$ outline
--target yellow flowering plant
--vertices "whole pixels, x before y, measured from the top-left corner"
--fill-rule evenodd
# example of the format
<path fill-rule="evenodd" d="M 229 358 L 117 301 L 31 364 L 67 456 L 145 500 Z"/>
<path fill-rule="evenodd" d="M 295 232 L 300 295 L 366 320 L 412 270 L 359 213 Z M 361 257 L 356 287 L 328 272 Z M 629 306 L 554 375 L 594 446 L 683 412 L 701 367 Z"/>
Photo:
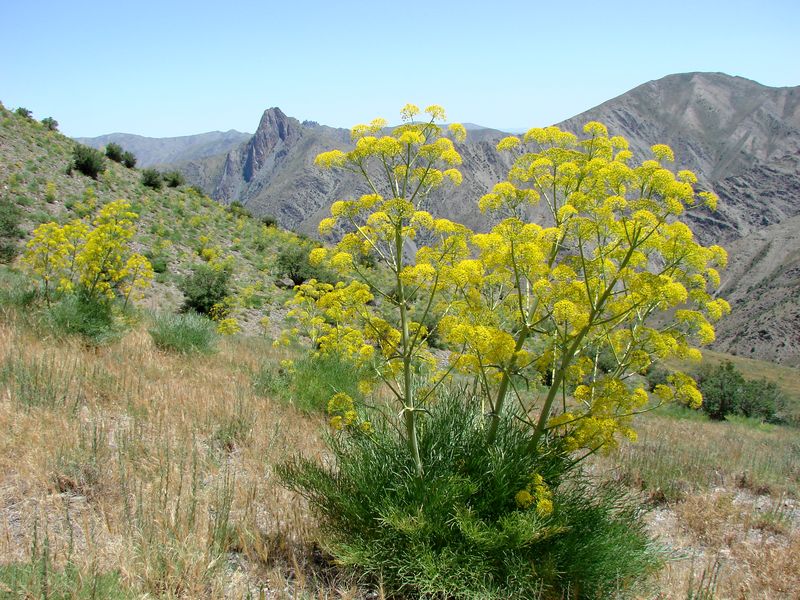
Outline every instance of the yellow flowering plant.
<path fill-rule="evenodd" d="M 653 403 L 637 375 L 657 360 L 700 357 L 696 346 L 714 341 L 713 323 L 731 309 L 713 293 L 727 258 L 723 248 L 701 246 L 681 218 L 687 210 L 716 206 L 713 194 L 693 189 L 697 179 L 691 172 L 670 170 L 674 158 L 668 145 L 652 146 L 653 157 L 636 165 L 623 137 L 610 137 L 604 125 L 588 122 L 580 137 L 553 127 L 531 129 L 521 138 L 505 138 L 497 149 L 517 154 L 507 178 L 479 200 L 480 209 L 500 219 L 487 233 L 474 233 L 464 226 L 429 214 L 423 204 L 430 192 L 446 183 L 460 185 L 459 155 L 453 143 L 466 135 L 462 125 L 440 126 L 445 111 L 435 106 L 425 109 L 430 118 L 418 123 L 419 108 L 409 104 L 402 111 L 404 123 L 387 133 L 381 119 L 352 128 L 353 150 L 322 152 L 315 161 L 324 168 L 343 169 L 360 175 L 371 192 L 356 199 L 336 201 L 319 229 L 326 236 L 338 226 L 346 231 L 333 249 L 317 248 L 310 255 L 311 263 L 325 263 L 349 281 L 332 285 L 311 281 L 297 288 L 291 313 L 321 353 L 336 352 L 373 366 L 399 404 L 407 443 L 419 475 L 423 470 L 417 439 L 418 419 L 440 384 L 457 373 L 469 377 L 487 415 L 486 442 L 491 445 L 497 437 L 502 415 L 516 401 L 515 416 L 530 428 L 534 451 L 546 436 L 560 441 L 567 452 L 582 450 L 587 454 L 616 445 L 618 437 L 636 438 L 630 419 Z M 653 391 L 657 403 L 675 399 L 696 407 L 702 399 L 693 379 L 679 372 Z M 450 349 L 449 363 L 441 366 L 426 347 L 431 327 Z M 381 286 L 362 258 L 367 254 L 391 273 L 391 287 Z M 528 219 L 534 209 L 546 215 L 540 224 Z M 601 368 L 600 357 L 610 357 L 611 367 Z M 520 388 L 541 389 L 532 398 Z M 411 255 L 412 240 L 425 242 Z M 658 315 L 673 314 L 673 318 L 656 320 Z"/>
<path fill-rule="evenodd" d="M 120 296 L 124 298 L 125 305 L 149 286 L 154 274 L 150 262 L 143 255 L 132 252 L 130 243 L 135 233 L 135 222 L 139 215 L 130 210 L 130 203 L 121 199 L 104 205 L 89 225 L 80 220 L 74 220 L 61 226 L 54 222 L 44 223 L 34 230 L 22 259 L 23 266 L 42 281 L 46 303 L 50 304 L 52 292 L 71 293 L 79 290 L 91 300 L 108 301 Z"/>

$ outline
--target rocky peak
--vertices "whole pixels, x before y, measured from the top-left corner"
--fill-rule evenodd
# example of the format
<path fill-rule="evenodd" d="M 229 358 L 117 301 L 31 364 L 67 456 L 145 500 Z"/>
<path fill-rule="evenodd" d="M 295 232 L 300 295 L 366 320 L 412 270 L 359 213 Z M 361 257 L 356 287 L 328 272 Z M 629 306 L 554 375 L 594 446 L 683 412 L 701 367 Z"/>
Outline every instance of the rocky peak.
<path fill-rule="evenodd" d="M 287 148 L 293 145 L 302 135 L 302 126 L 296 119 L 288 117 L 277 107 L 271 107 L 264 112 L 256 132 L 248 143 L 245 152 L 245 160 L 243 172 L 245 181 L 249 182 L 265 163 L 268 157 L 282 147 Z"/>

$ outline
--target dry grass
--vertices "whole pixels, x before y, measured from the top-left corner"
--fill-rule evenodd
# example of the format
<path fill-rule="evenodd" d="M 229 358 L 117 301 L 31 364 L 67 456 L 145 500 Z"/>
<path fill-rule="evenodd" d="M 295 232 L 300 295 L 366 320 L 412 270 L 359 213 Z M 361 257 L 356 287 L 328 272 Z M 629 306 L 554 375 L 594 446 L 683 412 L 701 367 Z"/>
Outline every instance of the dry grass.
<path fill-rule="evenodd" d="M 156 351 L 145 333 L 136 331 L 114 346 L 89 350 L 76 345 L 54 348 L 7 324 L 0 325 L 0 356 L 5 384 L 0 387 L 0 474 L 0 562 L 30 561 L 33 546 L 46 538 L 54 567 L 72 563 L 83 572 L 119 571 L 124 584 L 140 593 L 168 597 L 246 597 L 260 586 L 274 594 L 292 588 L 313 590 L 315 586 L 307 580 L 314 571 L 311 545 L 315 533 L 304 506 L 280 487 L 272 476 L 272 466 L 294 451 L 316 456 L 322 449 L 319 424 L 289 407 L 257 397 L 251 392 L 250 371 L 268 350 L 251 343 L 228 343 L 216 357 L 179 358 Z M 51 381 L 62 382 L 57 394 L 47 392 Z M 43 394 L 56 400 L 42 404 L 33 400 Z"/>
<path fill-rule="evenodd" d="M 305 506 L 276 482 L 272 468 L 293 452 L 322 456 L 322 417 L 307 416 L 284 403 L 255 395 L 251 376 L 265 360 L 278 362 L 286 356 L 256 337 L 226 340 L 216 356 L 177 356 L 157 351 L 142 327 L 111 346 L 89 349 L 77 343 L 57 345 L 37 337 L 12 319 L 0 323 L 0 471 L 0 564 L 32 564 L 45 551 L 52 571 L 73 565 L 89 587 L 94 573 L 118 572 L 123 597 L 216 598 L 366 598 L 365 591 L 330 567 L 316 547 L 314 525 Z M 652 527 L 677 553 L 657 582 L 661 599 L 790 598 L 800 584 L 800 509 L 798 505 L 798 431 L 780 427 L 765 431 L 739 424 L 700 422 L 653 414 L 640 422 L 641 441 L 596 462 L 594 466 L 649 492 L 652 500 L 669 500 L 650 515 Z"/>

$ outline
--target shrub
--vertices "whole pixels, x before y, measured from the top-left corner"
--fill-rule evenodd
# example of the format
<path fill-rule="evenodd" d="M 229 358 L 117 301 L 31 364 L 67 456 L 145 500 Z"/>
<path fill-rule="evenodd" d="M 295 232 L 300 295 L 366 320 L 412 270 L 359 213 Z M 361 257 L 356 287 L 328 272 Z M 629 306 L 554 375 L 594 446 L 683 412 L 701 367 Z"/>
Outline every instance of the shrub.
<path fill-rule="evenodd" d="M 90 344 L 96 346 L 103 345 L 118 339 L 123 330 L 120 323 L 115 321 L 111 304 L 97 298 L 89 297 L 83 294 L 67 296 L 57 303 L 50 306 L 45 313 L 45 323 L 48 328 L 57 335 L 66 336 L 78 336 Z"/>
<path fill-rule="evenodd" d="M 277 227 L 277 220 L 274 216 L 270 215 L 265 215 L 261 217 L 261 221 L 264 226 L 271 228 Z"/>
<path fill-rule="evenodd" d="M 73 158 L 72 167 L 81 173 L 94 179 L 97 179 L 97 175 L 104 169 L 104 161 L 103 154 L 97 150 L 77 143 L 73 151 Z"/>
<path fill-rule="evenodd" d="M 168 263 L 167 258 L 162 255 L 153 255 L 151 254 L 147 256 L 152 266 L 153 272 L 159 274 L 167 272 L 168 268 Z"/>
<path fill-rule="evenodd" d="M 118 163 L 122 162 L 124 154 L 123 148 L 118 144 L 111 142 L 105 148 L 105 155 L 111 160 Z"/>
<path fill-rule="evenodd" d="M 141 180 L 143 185 L 150 188 L 157 190 L 161 189 L 162 185 L 162 178 L 161 174 L 155 169 L 149 168 L 143 170 L 141 176 Z"/>
<path fill-rule="evenodd" d="M 239 200 L 231 202 L 227 207 L 227 211 L 231 214 L 238 217 L 243 217 L 252 218 L 252 214 Z"/>
<path fill-rule="evenodd" d="M 298 457 L 278 470 L 287 486 L 306 497 L 321 519 L 324 543 L 339 563 L 383 583 L 387 592 L 405 597 L 466 599 L 551 598 L 599 599 L 632 597 L 637 583 L 659 567 L 662 556 L 645 531 L 636 503 L 618 486 L 595 484 L 572 470 L 557 447 L 531 451 L 532 432 L 514 424 L 511 414 L 503 414 L 501 431 L 494 445 L 485 444 L 485 419 L 455 391 L 431 407 L 420 433 L 419 448 L 426 470 L 422 478 L 416 476 L 414 462 L 401 435 L 380 419 L 369 428 L 361 416 L 352 422 L 353 432 L 333 434 L 328 441 L 337 464 L 321 463 Z"/>
<path fill-rule="evenodd" d="M 0 263 L 9 263 L 14 259 L 18 252 L 17 241 L 23 234 L 19 226 L 21 219 L 20 212 L 15 203 L 10 200 L 6 194 L 0 197 Z"/>
<path fill-rule="evenodd" d="M 192 310 L 204 315 L 209 315 L 214 305 L 221 304 L 229 294 L 229 286 L 232 273 L 229 268 L 221 268 L 217 265 L 199 264 L 193 267 L 192 272 L 181 280 L 179 287 L 185 298 L 183 305 L 183 310 Z"/>
<path fill-rule="evenodd" d="M 218 338 L 215 329 L 215 324 L 209 319 L 192 311 L 180 314 L 160 314 L 155 316 L 152 327 L 148 330 L 155 345 L 160 349 L 185 354 L 201 353 L 205 355 L 214 351 Z"/>
<path fill-rule="evenodd" d="M 58 121 L 51 117 L 47 117 L 41 120 L 44 127 L 49 131 L 58 131 Z"/>
<path fill-rule="evenodd" d="M 136 164 L 137 160 L 134 154 L 129 151 L 124 151 L 122 158 L 122 164 L 127 168 L 134 168 Z"/>
<path fill-rule="evenodd" d="M 704 369 L 698 378 L 703 398 L 702 408 L 712 420 L 722 420 L 731 414 L 773 422 L 778 420 L 777 414 L 783 403 L 782 394 L 775 383 L 764 380 L 746 380 L 731 361 L 727 360 L 716 366 Z"/>
<path fill-rule="evenodd" d="M 297 238 L 297 241 L 286 240 L 279 250 L 275 262 L 275 273 L 278 278 L 285 277 L 290 278 L 295 285 L 299 285 L 308 280 L 313 279 L 320 281 L 330 281 L 334 279 L 333 274 L 327 269 L 321 266 L 311 264 L 309 260 L 309 251 L 319 244 Z"/>
<path fill-rule="evenodd" d="M 26 119 L 31 120 L 32 118 L 32 113 L 29 109 L 22 107 L 18 107 L 15 112 L 17 115 Z"/>
<path fill-rule="evenodd" d="M 175 188 L 185 184 L 185 179 L 183 175 L 178 171 L 171 171 L 163 174 L 163 178 L 168 187 Z"/>

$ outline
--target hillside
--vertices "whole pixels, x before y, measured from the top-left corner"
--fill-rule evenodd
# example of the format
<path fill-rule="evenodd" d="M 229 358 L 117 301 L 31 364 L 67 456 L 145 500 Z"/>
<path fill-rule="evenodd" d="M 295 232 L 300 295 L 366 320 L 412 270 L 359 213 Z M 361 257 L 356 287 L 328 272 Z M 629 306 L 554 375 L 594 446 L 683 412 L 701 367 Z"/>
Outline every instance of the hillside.
<path fill-rule="evenodd" d="M 0 105 L 0 176 L 2 199 L 21 212 L 21 227 L 24 238 L 39 224 L 53 220 L 62 223 L 75 218 L 90 218 L 105 203 L 121 198 L 128 200 L 139 215 L 134 249 L 163 264 L 142 304 L 147 308 L 165 311 L 177 308 L 184 300 L 177 284 L 193 267 L 211 260 L 227 260 L 233 271 L 231 292 L 236 299 L 235 317 L 245 326 L 253 329 L 272 303 L 280 307 L 284 292 L 275 287 L 274 280 L 281 275 L 274 271 L 275 257 L 279 249 L 298 243 L 294 234 L 266 226 L 241 211 L 228 210 L 195 189 L 184 186 L 154 190 L 143 185 L 141 172 L 104 159 L 105 170 L 94 180 L 75 171 L 68 174 L 75 142 L 55 131 L 48 131 L 39 123 L 12 113 Z M 20 251 L 24 243 L 19 239 L 16 244 Z"/>
<path fill-rule="evenodd" d="M 176 163 L 210 157 L 225 153 L 250 139 L 251 134 L 231 130 L 224 132 L 218 131 L 186 136 L 159 138 L 146 137 L 127 133 L 115 133 L 89 138 L 75 138 L 80 143 L 99 149 L 113 142 L 132 152 L 137 158 L 138 167 L 146 167 Z"/>

